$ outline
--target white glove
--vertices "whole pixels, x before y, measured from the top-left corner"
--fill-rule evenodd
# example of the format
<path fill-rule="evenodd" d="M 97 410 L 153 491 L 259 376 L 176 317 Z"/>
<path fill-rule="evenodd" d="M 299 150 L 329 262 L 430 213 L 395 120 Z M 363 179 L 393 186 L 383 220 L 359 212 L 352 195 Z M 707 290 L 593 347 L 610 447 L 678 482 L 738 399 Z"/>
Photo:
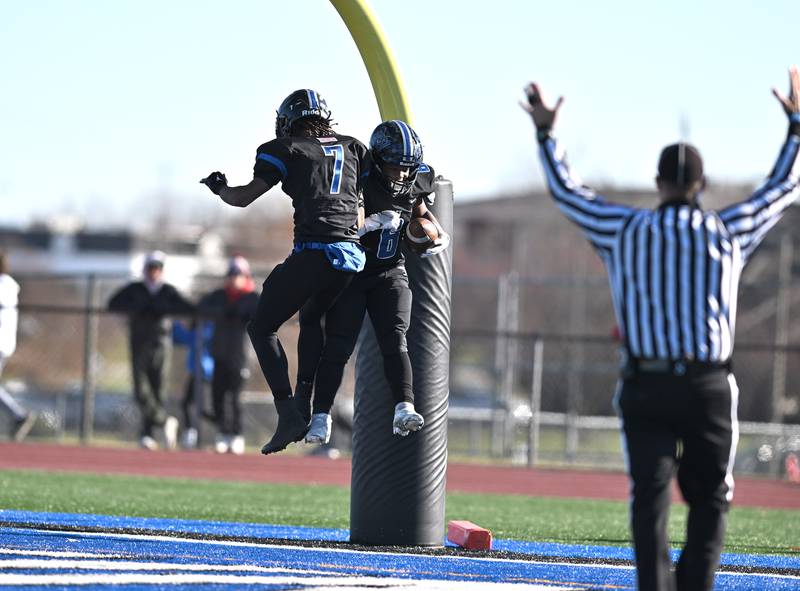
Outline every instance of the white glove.
<path fill-rule="evenodd" d="M 451 240 L 450 235 L 445 232 L 443 232 L 438 239 L 433 242 L 433 245 L 420 254 L 420 258 L 425 258 L 436 255 L 442 252 L 447 249 L 450 244 Z"/>
<path fill-rule="evenodd" d="M 377 230 L 386 229 L 396 230 L 400 227 L 401 221 L 400 215 L 397 211 L 391 210 L 383 210 L 383 211 L 372 214 L 365 219 L 364 223 L 358 230 L 358 236 L 360 237 L 367 233 Z"/>

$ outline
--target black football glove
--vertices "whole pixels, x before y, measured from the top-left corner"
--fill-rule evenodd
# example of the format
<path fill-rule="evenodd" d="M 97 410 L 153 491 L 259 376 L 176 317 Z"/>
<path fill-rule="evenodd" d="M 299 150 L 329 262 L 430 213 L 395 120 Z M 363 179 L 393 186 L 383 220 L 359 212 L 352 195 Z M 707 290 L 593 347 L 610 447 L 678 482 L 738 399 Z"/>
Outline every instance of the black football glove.
<path fill-rule="evenodd" d="M 219 195 L 222 188 L 227 187 L 227 180 L 224 174 L 218 171 L 214 171 L 205 178 L 201 179 L 199 183 L 205 184 L 214 194 Z"/>

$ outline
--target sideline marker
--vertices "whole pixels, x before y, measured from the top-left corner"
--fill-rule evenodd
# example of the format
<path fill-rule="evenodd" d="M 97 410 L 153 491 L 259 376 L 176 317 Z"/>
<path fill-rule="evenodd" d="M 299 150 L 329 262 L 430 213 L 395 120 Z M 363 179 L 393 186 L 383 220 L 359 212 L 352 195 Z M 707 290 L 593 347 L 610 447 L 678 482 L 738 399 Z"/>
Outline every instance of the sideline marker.
<path fill-rule="evenodd" d="M 490 531 L 475 524 L 469 521 L 460 521 L 454 520 L 449 522 L 448 521 L 447 536 L 448 541 L 466 549 L 475 550 L 490 550 L 492 545 L 492 535 Z"/>

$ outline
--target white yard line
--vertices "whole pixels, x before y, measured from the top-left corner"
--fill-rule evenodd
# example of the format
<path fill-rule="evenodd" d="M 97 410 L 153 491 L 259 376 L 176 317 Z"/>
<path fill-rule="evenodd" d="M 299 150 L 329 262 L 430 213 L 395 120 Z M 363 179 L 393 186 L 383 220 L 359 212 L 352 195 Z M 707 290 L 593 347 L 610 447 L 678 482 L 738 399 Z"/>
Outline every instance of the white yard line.
<path fill-rule="evenodd" d="M 526 584 L 474 582 L 434 580 L 419 580 L 366 576 L 333 576 L 323 577 L 210 574 L 140 574 L 136 573 L 114 574 L 70 574 L 64 573 L 40 575 L 10 574 L 0 574 L 0 585 L 19 586 L 60 585 L 58 586 L 146 584 L 160 585 L 212 584 L 298 586 L 304 589 L 319 588 L 339 591 L 371 589 L 396 589 L 442 591 L 472 590 L 501 591 L 565 591 L 565 587 L 560 587 Z"/>

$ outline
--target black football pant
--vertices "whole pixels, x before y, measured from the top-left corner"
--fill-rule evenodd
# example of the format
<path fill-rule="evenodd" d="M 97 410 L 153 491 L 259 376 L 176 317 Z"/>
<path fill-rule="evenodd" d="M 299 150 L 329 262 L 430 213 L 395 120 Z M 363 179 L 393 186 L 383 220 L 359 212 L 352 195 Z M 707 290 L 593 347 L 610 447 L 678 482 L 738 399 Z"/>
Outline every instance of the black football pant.
<path fill-rule="evenodd" d="M 244 383 L 242 368 L 235 364 L 225 363 L 219 359 L 215 359 L 214 371 L 212 381 L 212 395 L 214 411 L 219 432 L 226 435 L 242 435 L 242 426 L 240 396 Z"/>
<path fill-rule="evenodd" d="M 315 377 L 305 366 L 298 366 L 298 379 L 315 382 L 314 388 L 313 413 L 329 413 L 343 378 L 344 368 L 356 345 L 365 313 L 369 314 L 384 363 L 384 372 L 395 402 L 414 401 L 412 386 L 412 370 L 407 348 L 406 335 L 410 322 L 412 298 L 406 271 L 402 264 L 382 271 L 362 271 L 325 316 L 325 344 Z M 305 307 L 301 312 L 301 319 L 305 314 Z"/>
<path fill-rule="evenodd" d="M 702 365 L 689 365 L 684 374 L 634 372 L 623 380 L 617 401 L 622 420 L 632 486 L 631 518 L 639 589 L 643 591 L 704 591 L 712 589 L 725 534 L 727 513 L 733 492 L 732 469 L 738 435 L 737 413 L 738 389 L 733 375 L 725 368 Z M 675 573 L 671 572 L 667 527 L 672 478 L 676 468 L 679 487 L 689 509 L 685 543 Z"/>
<path fill-rule="evenodd" d="M 168 345 L 160 341 L 153 342 L 132 344 L 131 351 L 132 372 L 134 396 L 142 417 L 141 436 L 152 436 L 154 427 L 163 425 L 168 415 L 164 407 L 163 390 L 168 354 Z"/>
<path fill-rule="evenodd" d="M 256 313 L 248 325 L 247 329 L 263 373 L 276 401 L 292 397 L 292 389 L 289 381 L 287 357 L 277 335 L 277 329 L 309 302 L 298 340 L 299 363 L 306 358 L 315 367 L 322 351 L 324 336 L 320 321 L 325 313 L 353 279 L 356 274 L 334 269 L 322 250 L 303 250 L 291 254 L 284 262 L 274 268 L 263 284 Z"/>

